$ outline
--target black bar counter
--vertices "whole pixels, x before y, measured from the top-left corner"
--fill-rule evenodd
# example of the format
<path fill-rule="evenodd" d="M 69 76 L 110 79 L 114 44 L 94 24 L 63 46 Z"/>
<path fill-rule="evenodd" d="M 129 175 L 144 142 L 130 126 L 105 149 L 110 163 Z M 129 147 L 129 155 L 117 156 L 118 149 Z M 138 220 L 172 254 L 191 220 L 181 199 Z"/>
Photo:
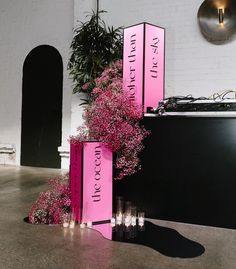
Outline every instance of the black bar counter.
<path fill-rule="evenodd" d="M 136 205 L 139 211 L 144 211 L 147 217 L 151 218 L 220 227 L 236 229 L 236 117 L 203 117 L 163 116 L 161 117 L 145 117 L 142 123 L 147 129 L 151 130 L 151 134 L 145 141 L 145 148 L 140 157 L 141 158 L 142 170 L 136 174 L 119 181 L 114 181 L 113 193 L 114 201 L 116 196 L 123 196 L 125 200 L 130 200 Z"/>

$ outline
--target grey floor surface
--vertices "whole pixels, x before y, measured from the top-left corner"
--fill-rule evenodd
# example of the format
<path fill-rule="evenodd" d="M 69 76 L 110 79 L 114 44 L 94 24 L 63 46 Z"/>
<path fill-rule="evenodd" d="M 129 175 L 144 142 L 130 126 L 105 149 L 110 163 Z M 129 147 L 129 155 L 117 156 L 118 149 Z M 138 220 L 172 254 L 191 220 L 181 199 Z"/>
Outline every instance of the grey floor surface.
<path fill-rule="evenodd" d="M 105 239 L 97 232 L 90 229 L 80 229 L 77 225 L 75 229 L 64 229 L 59 225 L 52 226 L 44 225 L 31 225 L 24 222 L 23 219 L 27 214 L 31 204 L 37 197 L 39 192 L 47 189 L 47 179 L 62 172 L 60 170 L 39 168 L 21 167 L 0 166 L 0 269 L 37 268 L 47 268 L 51 269 L 58 268 L 101 269 L 171 269 L 236 269 L 236 230 L 216 228 L 178 223 L 156 220 L 153 222 L 164 227 L 169 227 L 176 230 L 182 235 L 189 239 L 193 240 L 204 246 L 205 252 L 201 256 L 193 258 L 174 258 L 165 256 L 154 250 L 144 246 L 113 242 Z"/>

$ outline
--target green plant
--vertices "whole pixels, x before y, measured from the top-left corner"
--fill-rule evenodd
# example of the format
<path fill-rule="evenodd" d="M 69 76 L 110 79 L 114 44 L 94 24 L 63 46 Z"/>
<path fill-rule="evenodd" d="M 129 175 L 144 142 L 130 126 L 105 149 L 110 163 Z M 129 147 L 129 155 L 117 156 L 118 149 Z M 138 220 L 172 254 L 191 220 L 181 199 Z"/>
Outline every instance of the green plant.
<path fill-rule="evenodd" d="M 90 94 L 95 85 L 95 80 L 112 61 L 122 58 L 122 39 L 121 28 L 114 29 L 113 27 L 107 27 L 104 21 L 102 20 L 100 15 L 106 11 L 100 11 L 96 12 L 92 11 L 92 14 L 89 14 L 90 19 L 85 22 L 80 22 L 79 26 L 74 29 L 74 36 L 71 45 L 72 52 L 69 60 L 68 67 L 69 71 L 74 83 L 73 93 L 80 92 L 84 92 L 88 93 L 88 102 L 92 100 Z"/>

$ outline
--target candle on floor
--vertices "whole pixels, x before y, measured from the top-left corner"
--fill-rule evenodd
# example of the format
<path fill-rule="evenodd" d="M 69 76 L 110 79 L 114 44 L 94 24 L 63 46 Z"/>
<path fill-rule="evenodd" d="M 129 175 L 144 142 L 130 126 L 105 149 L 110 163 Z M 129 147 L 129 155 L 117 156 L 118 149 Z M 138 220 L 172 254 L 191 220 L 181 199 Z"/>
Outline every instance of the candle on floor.
<path fill-rule="evenodd" d="M 92 227 L 92 222 L 90 221 L 87 222 L 87 227 L 90 228 Z"/>
<path fill-rule="evenodd" d="M 144 212 L 138 212 L 138 224 L 141 226 L 145 225 L 144 224 L 144 219 L 145 221 L 144 216 L 145 215 Z"/>
<path fill-rule="evenodd" d="M 115 224 L 116 221 L 114 217 L 112 217 L 110 221 L 111 224 Z"/>
<path fill-rule="evenodd" d="M 120 224 L 121 226 L 123 217 L 122 213 L 118 213 L 116 216 L 116 222 L 119 226 Z"/>
<path fill-rule="evenodd" d="M 129 226 L 131 223 L 131 215 L 126 215 L 125 218 L 125 226 Z"/>
<path fill-rule="evenodd" d="M 80 228 L 83 228 L 81 229 L 85 228 L 85 224 L 83 223 L 81 223 L 80 226 Z"/>
<path fill-rule="evenodd" d="M 132 216 L 131 221 L 131 225 L 134 226 L 136 225 L 136 217 Z"/>
<path fill-rule="evenodd" d="M 131 206 L 131 224 L 132 226 L 136 226 L 136 221 L 137 211 L 136 206 Z"/>
<path fill-rule="evenodd" d="M 64 222 L 63 225 L 64 229 L 65 228 L 69 227 L 69 223 L 68 222 Z"/>
<path fill-rule="evenodd" d="M 64 214 L 63 212 L 62 219 L 62 223 L 64 228 L 65 228 L 69 227 L 70 219 L 70 213 L 66 212 Z"/>
<path fill-rule="evenodd" d="M 75 221 L 70 221 L 69 228 L 73 229 L 75 226 Z"/>

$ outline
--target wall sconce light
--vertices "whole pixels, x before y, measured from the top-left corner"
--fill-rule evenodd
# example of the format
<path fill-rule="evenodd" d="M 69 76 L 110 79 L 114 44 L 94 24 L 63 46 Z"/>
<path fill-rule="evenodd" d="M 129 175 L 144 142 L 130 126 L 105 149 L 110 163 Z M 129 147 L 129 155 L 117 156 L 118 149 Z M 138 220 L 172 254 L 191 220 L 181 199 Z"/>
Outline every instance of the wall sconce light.
<path fill-rule="evenodd" d="M 236 0 L 204 0 L 199 8 L 198 13 L 198 21 L 201 32 L 206 39 L 210 42 L 216 44 L 222 44 L 230 42 L 236 38 Z"/>
<path fill-rule="evenodd" d="M 218 8 L 218 12 L 219 24 L 221 24 L 221 26 L 224 22 L 224 8 Z"/>

